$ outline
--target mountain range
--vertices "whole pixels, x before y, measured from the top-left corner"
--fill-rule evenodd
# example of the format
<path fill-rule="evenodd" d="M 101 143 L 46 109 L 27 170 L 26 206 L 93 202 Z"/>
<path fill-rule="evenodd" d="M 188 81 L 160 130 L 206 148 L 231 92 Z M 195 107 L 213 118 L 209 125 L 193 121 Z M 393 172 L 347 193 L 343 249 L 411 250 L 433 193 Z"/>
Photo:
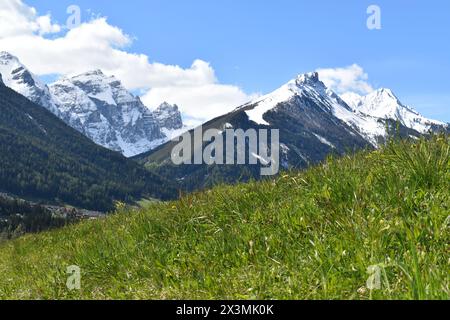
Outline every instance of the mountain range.
<path fill-rule="evenodd" d="M 212 186 L 218 183 L 230 183 L 261 178 L 260 170 L 264 163 L 276 161 L 275 159 L 264 159 L 254 154 L 248 154 L 247 158 L 256 157 L 260 165 L 174 165 L 171 160 L 172 149 L 177 142 L 171 139 L 186 131 L 178 106 L 164 103 L 152 111 L 141 102 L 140 98 L 128 91 L 116 77 L 105 75 L 100 69 L 68 77 L 64 77 L 49 85 L 45 84 L 22 64 L 18 58 L 6 52 L 0 52 L 0 74 L 2 83 L 55 115 L 66 124 L 97 144 L 132 158 L 133 164 L 142 165 L 154 174 L 164 178 L 184 189 L 191 190 Z M 280 154 L 279 166 L 283 169 L 304 168 L 322 161 L 330 155 L 341 155 L 361 149 L 373 149 L 384 143 L 392 134 L 414 139 L 433 131 L 449 132 L 449 125 L 439 121 L 427 119 L 411 108 L 404 105 L 390 89 L 379 89 L 365 96 L 352 93 L 338 95 L 321 81 L 317 71 L 300 75 L 269 94 L 262 96 L 204 124 L 202 130 L 215 129 L 225 134 L 225 129 L 280 129 Z M 47 130 L 46 125 L 38 125 L 43 130 Z M 192 155 L 199 150 L 192 149 Z"/>
<path fill-rule="evenodd" d="M 367 148 L 371 149 L 376 148 L 387 140 L 390 135 L 395 134 L 403 137 L 416 139 L 430 131 L 449 131 L 448 124 L 424 118 L 412 109 L 403 105 L 390 89 L 380 89 L 364 97 L 353 95 L 345 95 L 341 97 L 328 88 L 320 79 L 317 71 L 298 76 L 273 92 L 237 108 L 232 112 L 212 120 L 203 125 L 203 130 L 212 129 L 223 131 L 227 128 L 254 129 L 280 129 L 281 155 L 280 164 L 283 169 L 304 168 L 322 161 L 331 154 L 342 155 L 350 151 Z M 177 180 L 188 190 L 208 187 L 218 182 L 232 182 L 259 178 L 259 167 L 242 165 L 231 168 L 227 166 L 186 165 L 174 166 L 171 161 L 171 153 L 176 142 L 171 141 L 149 152 L 135 157 L 134 159 L 168 178 Z M 265 159 L 266 163 L 276 159 Z"/>
<path fill-rule="evenodd" d="M 149 152 L 187 130 L 183 122 L 178 106 L 164 103 L 152 111 L 122 85 L 121 81 L 112 76 L 107 76 L 100 69 L 69 77 L 64 77 L 47 86 L 21 63 L 18 58 L 6 52 L 0 52 L 0 69 L 5 85 L 52 112 L 69 125 L 100 145 L 130 157 Z M 397 121 L 405 129 L 410 129 L 417 133 L 424 134 L 431 130 L 438 130 L 449 127 L 443 122 L 427 119 L 411 108 L 402 104 L 391 90 L 383 88 L 364 96 L 353 93 L 346 93 L 340 96 L 325 86 L 319 79 L 318 73 L 315 72 L 301 75 L 269 94 L 258 98 L 236 109 L 245 111 L 250 121 L 258 125 L 270 125 L 264 118 L 280 108 L 279 104 L 283 105 L 298 98 L 315 100 L 334 120 L 338 119 L 357 132 L 356 134 L 374 147 L 385 140 L 387 134 L 386 123 L 390 121 Z M 330 146 L 331 132 L 313 133 L 314 137 L 322 144 Z"/>
<path fill-rule="evenodd" d="M 21 63 L 18 58 L 6 52 L 0 52 L 0 73 L 6 86 L 28 98 L 33 102 L 46 108 L 73 128 L 79 131 L 96 143 L 109 149 L 120 152 L 128 157 L 148 151 L 183 131 L 183 124 L 178 106 L 164 103 L 153 112 L 143 104 L 140 99 L 125 89 L 121 82 L 113 76 L 108 76 L 99 70 L 95 70 L 71 77 L 65 77 L 47 86 Z"/>

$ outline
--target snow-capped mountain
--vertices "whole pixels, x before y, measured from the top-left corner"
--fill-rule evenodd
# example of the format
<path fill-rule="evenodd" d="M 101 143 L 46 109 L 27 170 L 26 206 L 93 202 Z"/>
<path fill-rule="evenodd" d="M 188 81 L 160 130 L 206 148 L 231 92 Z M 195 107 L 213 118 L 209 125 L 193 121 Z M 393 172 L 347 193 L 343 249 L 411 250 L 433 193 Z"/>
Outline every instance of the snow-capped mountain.
<path fill-rule="evenodd" d="M 129 93 L 115 77 L 105 75 L 99 69 L 73 77 L 62 79 L 50 85 L 50 91 L 60 109 L 62 119 L 97 143 L 110 149 L 118 151 L 127 156 L 132 156 L 149 150 L 157 146 L 165 137 L 157 120 L 148 108 L 144 106 L 140 99 Z"/>
<path fill-rule="evenodd" d="M 151 150 L 185 130 L 178 107 L 164 103 L 153 112 L 144 105 L 139 98 L 127 91 L 120 81 L 114 77 L 105 75 L 100 69 L 68 78 L 63 78 L 48 86 L 42 82 L 21 63 L 17 57 L 3 51 L 0 55 L 0 71 L 5 85 L 36 103 L 46 108 L 59 117 L 68 124 L 85 135 L 98 144 L 110 149 L 121 152 L 128 157 Z"/>
<path fill-rule="evenodd" d="M 162 132 L 165 137 L 160 144 L 173 139 L 179 136 L 189 130 L 193 128 L 191 126 L 184 125 L 179 107 L 175 104 L 174 105 L 164 102 L 157 109 L 153 110 L 153 114 L 160 127 Z"/>
<path fill-rule="evenodd" d="M 271 93 L 245 105 L 240 108 L 245 108 L 249 105 L 255 106 L 246 112 L 250 120 L 260 124 L 270 125 L 263 117 L 269 110 L 276 111 L 278 105 L 302 96 L 316 101 L 320 104 L 335 117 L 341 120 L 354 129 L 375 147 L 389 135 L 386 129 L 386 122 L 390 120 L 399 122 L 406 128 L 411 129 L 423 134 L 431 130 L 449 127 L 445 123 L 425 118 L 413 109 L 403 105 L 390 89 L 380 89 L 365 96 L 361 96 L 355 93 L 346 93 L 340 97 L 321 82 L 318 73 L 314 72 L 301 75 Z"/>
<path fill-rule="evenodd" d="M 361 96 L 355 93 L 347 93 L 342 95 L 342 99 L 346 101 L 352 108 L 355 112 L 382 119 L 391 119 L 399 122 L 406 127 L 414 130 L 420 133 L 425 133 L 438 127 L 447 127 L 448 125 L 442 122 L 426 118 L 410 107 L 403 105 L 394 93 L 390 89 L 382 88 L 371 93 L 365 96 Z"/>
<path fill-rule="evenodd" d="M 324 83 L 320 81 L 318 72 L 313 72 L 300 75 L 273 92 L 247 104 L 240 108 L 246 108 L 249 106 L 254 106 L 246 112 L 250 120 L 260 124 L 269 125 L 269 123 L 263 118 L 269 111 L 276 112 L 279 105 L 282 105 L 294 99 L 303 98 L 313 102 L 332 117 L 339 119 L 352 128 L 373 145 L 376 146 L 379 140 L 386 137 L 385 122 L 375 117 L 364 115 L 354 111 L 351 107 L 335 93 L 326 87 Z M 298 111 L 303 110 L 300 107 Z"/>
<path fill-rule="evenodd" d="M 172 105 L 164 101 L 157 109 L 153 111 L 153 113 L 160 126 L 169 130 L 175 130 L 179 129 L 183 127 L 183 123 L 182 119 L 181 114 L 177 105 Z"/>
<path fill-rule="evenodd" d="M 143 163 L 159 163 L 161 167 L 161 172 L 168 175 L 172 179 L 182 181 L 187 189 L 194 189 L 208 186 L 213 183 L 215 179 L 231 182 L 238 180 L 260 177 L 260 167 L 265 164 L 277 162 L 281 169 L 296 168 L 303 168 L 324 160 L 330 153 L 337 154 L 343 154 L 349 150 L 359 149 L 372 146 L 355 128 L 339 118 L 335 114 L 342 115 L 358 119 L 348 105 L 320 82 L 316 73 L 302 75 L 271 93 L 237 108 L 232 112 L 212 120 L 203 125 L 203 130 L 215 129 L 225 135 L 224 129 L 232 128 L 245 130 L 254 129 L 279 129 L 280 155 L 279 161 L 270 155 L 271 159 L 264 158 L 257 154 L 247 152 L 246 157 L 259 159 L 259 165 L 225 166 L 217 166 L 212 169 L 205 165 L 193 166 L 184 166 L 172 168 L 171 158 L 174 142 L 169 142 L 156 150 L 147 154 L 138 156 L 137 160 Z M 267 141 L 256 139 L 255 146 L 267 145 Z M 233 153 L 237 149 L 235 140 Z M 230 148 L 228 141 L 224 148 Z M 200 150 L 191 150 L 192 153 Z"/>
<path fill-rule="evenodd" d="M 225 136 L 224 129 L 232 128 L 245 130 L 254 129 L 279 129 L 280 157 L 279 162 L 280 168 L 304 168 L 322 161 L 331 154 L 342 155 L 353 150 L 377 148 L 393 131 L 403 137 L 420 137 L 422 133 L 413 129 L 410 122 L 404 121 L 399 123 L 394 115 L 399 114 L 404 116 L 407 112 L 369 114 L 368 110 L 358 107 L 360 103 L 347 103 L 320 80 L 318 73 L 314 72 L 301 75 L 272 92 L 237 108 L 232 112 L 214 119 L 203 125 L 203 130 L 215 129 Z M 230 182 L 243 181 L 253 178 L 260 178 L 260 167 L 267 163 L 277 161 L 272 155 L 270 160 L 253 154 L 247 154 L 248 158 L 257 157 L 260 161 L 258 165 L 215 166 L 213 169 L 205 165 L 173 167 L 171 157 L 175 142 L 171 141 L 151 152 L 137 156 L 136 160 L 142 163 L 159 164 L 159 170 L 168 177 L 182 182 L 185 188 L 192 189 L 208 187 L 218 180 Z M 382 95 L 384 101 L 373 99 L 375 105 L 378 101 L 383 106 L 385 100 L 392 99 L 393 93 L 385 96 L 386 90 Z M 256 145 L 267 144 L 267 141 L 258 140 Z M 203 150 L 191 150 L 193 159 L 193 153 Z M 228 142 L 225 148 L 229 148 Z M 236 140 L 234 146 L 236 151 Z"/>
<path fill-rule="evenodd" d="M 58 115 L 58 110 L 49 91 L 47 86 L 42 82 L 32 73 L 14 56 L 6 52 L 0 52 L 0 74 L 2 74 L 2 79 L 4 84 L 34 102 L 44 107 L 56 115 Z"/>
<path fill-rule="evenodd" d="M 343 152 L 345 148 L 369 144 L 374 147 L 383 142 L 388 134 L 387 128 L 397 121 L 402 125 L 403 131 L 409 135 L 419 135 L 435 129 L 443 128 L 448 131 L 448 125 L 438 121 L 427 119 L 412 109 L 403 105 L 390 89 L 380 89 L 364 97 L 350 93 L 339 96 L 321 82 L 318 73 L 314 72 L 301 75 L 271 93 L 256 99 L 236 109 L 232 114 L 246 117 L 245 127 L 270 127 L 282 129 L 293 136 L 285 139 L 304 139 L 300 146 L 293 146 L 302 162 L 307 163 L 319 159 L 331 149 Z M 6 52 L 0 52 L 0 71 L 4 84 L 36 103 L 46 108 L 70 125 L 100 145 L 120 152 L 127 156 L 132 156 L 149 151 L 163 143 L 188 130 L 183 124 L 180 111 L 177 106 L 164 103 L 152 112 L 143 104 L 140 99 L 129 92 L 116 77 L 105 75 L 100 69 L 68 78 L 63 78 L 48 86 L 42 82 L 22 64 L 17 58 Z M 288 142 L 283 150 L 290 149 Z M 301 149 L 306 147 L 307 151 L 302 153 Z M 227 122 L 238 128 L 236 123 Z"/>

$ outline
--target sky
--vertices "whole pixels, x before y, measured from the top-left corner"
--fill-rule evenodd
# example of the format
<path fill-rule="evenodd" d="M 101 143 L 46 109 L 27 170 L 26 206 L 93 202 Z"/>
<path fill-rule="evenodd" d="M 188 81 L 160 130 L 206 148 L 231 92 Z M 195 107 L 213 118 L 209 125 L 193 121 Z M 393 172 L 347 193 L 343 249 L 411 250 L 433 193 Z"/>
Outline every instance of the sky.
<path fill-rule="evenodd" d="M 69 75 L 98 68 L 119 78 L 127 88 L 141 95 L 144 103 L 153 108 L 163 101 L 178 104 L 186 117 L 195 121 L 202 121 L 224 113 L 262 94 L 271 92 L 299 74 L 319 70 L 323 81 L 339 93 L 351 91 L 364 94 L 381 87 L 391 88 L 404 104 L 410 105 L 427 117 L 450 122 L 450 2 L 445 0 L 369 0 L 322 1 L 284 0 L 271 1 L 253 0 L 136 0 L 130 1 L 108 0 L 0 0 L 0 50 L 6 50 L 18 56 L 33 72 L 50 82 L 61 75 Z M 380 9 L 380 29 L 368 29 L 367 22 L 374 12 L 367 9 L 374 4 Z M 80 9 L 80 24 L 73 23 L 73 10 L 67 9 L 74 5 Z"/>

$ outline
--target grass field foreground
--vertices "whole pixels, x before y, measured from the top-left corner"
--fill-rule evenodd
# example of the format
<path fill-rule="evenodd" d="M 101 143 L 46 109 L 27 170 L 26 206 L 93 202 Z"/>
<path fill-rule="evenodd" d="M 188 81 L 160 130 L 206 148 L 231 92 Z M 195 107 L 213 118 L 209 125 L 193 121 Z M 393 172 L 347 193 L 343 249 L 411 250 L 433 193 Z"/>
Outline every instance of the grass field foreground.
<path fill-rule="evenodd" d="M 339 159 L 329 159 L 326 163 L 302 172 L 287 172 L 272 180 L 231 186 L 221 186 L 212 190 L 186 196 L 175 202 L 150 204 L 141 209 L 119 208 L 116 214 L 102 220 L 88 221 L 51 232 L 27 236 L 0 244 L 0 299 L 287 299 L 449 299 L 450 249 L 450 191 L 449 137 L 440 135 L 414 142 L 393 142 L 375 152 L 364 152 Z M 81 271 L 81 289 L 70 291 L 66 286 L 69 265 L 79 266 Z M 368 278 L 379 280 L 379 287 L 367 288 Z"/>

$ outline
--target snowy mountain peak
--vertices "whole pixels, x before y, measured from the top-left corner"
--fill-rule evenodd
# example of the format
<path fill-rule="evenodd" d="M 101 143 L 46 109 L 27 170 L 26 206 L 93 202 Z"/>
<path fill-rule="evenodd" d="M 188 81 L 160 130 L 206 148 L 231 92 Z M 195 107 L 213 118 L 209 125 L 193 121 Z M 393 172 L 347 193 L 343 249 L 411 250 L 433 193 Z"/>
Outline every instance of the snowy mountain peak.
<path fill-rule="evenodd" d="M 94 70 L 93 70 L 86 72 L 83 74 L 81 75 L 90 76 L 95 76 L 106 77 L 101 69 L 96 69 Z"/>
<path fill-rule="evenodd" d="M 350 106 L 356 113 L 356 111 L 361 103 L 363 96 L 354 92 L 347 92 L 340 95 L 341 99 L 345 101 L 349 107 Z"/>
<path fill-rule="evenodd" d="M 374 116 L 380 118 L 389 118 L 396 119 L 398 115 L 399 109 L 405 108 L 391 90 L 383 88 L 378 90 L 374 91 L 361 99 L 361 101 L 358 105 L 357 111 Z"/>
<path fill-rule="evenodd" d="M 0 54 L 0 74 L 2 74 L 2 80 L 4 84 L 20 94 L 26 97 L 33 102 L 46 108 L 54 114 L 58 115 L 58 110 L 50 94 L 48 87 L 42 82 L 20 62 L 18 58 L 7 52 L 3 51 Z"/>
<path fill-rule="evenodd" d="M 389 96 L 389 97 L 397 99 L 397 98 L 391 89 L 387 88 L 381 88 L 375 91 L 376 92 L 379 94 L 383 94 Z"/>
<path fill-rule="evenodd" d="M 164 102 L 160 104 L 160 106 L 156 109 L 159 110 L 174 110 L 178 111 L 178 106 L 176 104 L 172 104 L 174 105 L 167 103 L 169 102 Z"/>
<path fill-rule="evenodd" d="M 319 82 L 319 73 L 317 72 L 312 72 L 308 73 L 302 74 L 297 77 L 296 82 L 298 85 L 307 84 L 313 84 Z"/>
<path fill-rule="evenodd" d="M 14 56 L 8 52 L 4 51 L 0 51 L 0 61 L 13 60 L 18 61 L 18 58 Z"/>
<path fill-rule="evenodd" d="M 388 119 L 399 120 L 403 126 L 415 130 L 420 133 L 424 133 L 434 126 L 443 124 L 423 117 L 415 111 L 403 105 L 392 91 L 385 88 L 375 91 L 364 97 L 354 93 L 339 96 L 325 85 L 320 79 L 318 72 L 311 72 L 299 76 L 268 95 L 263 96 L 241 107 L 246 113 L 251 121 L 261 125 L 270 125 L 267 119 L 268 111 L 278 112 L 281 107 L 290 106 L 291 114 L 295 117 L 301 114 L 305 115 L 309 114 L 312 121 L 316 121 L 314 114 L 319 111 L 328 114 L 330 118 L 344 123 L 373 145 L 377 146 L 387 135 L 386 126 Z"/>
<path fill-rule="evenodd" d="M 101 80 L 110 78 L 113 76 L 106 76 L 103 72 L 102 70 L 98 69 L 89 71 L 70 77 L 70 79 L 75 80 L 77 80 L 82 82 L 95 81 L 93 80 L 101 81 Z"/>
<path fill-rule="evenodd" d="M 83 133 L 97 143 L 110 149 L 118 151 L 127 156 L 132 156 L 149 151 L 172 137 L 172 131 L 183 128 L 182 118 L 177 106 L 165 103 L 153 112 L 144 105 L 140 99 L 128 91 L 116 77 L 107 75 L 100 70 L 94 70 L 68 78 L 64 78 L 50 85 L 50 89 L 63 114 L 63 119 L 73 127 Z"/>
<path fill-rule="evenodd" d="M 100 69 L 93 70 L 69 77 L 63 77 L 54 83 L 48 86 L 42 82 L 21 63 L 18 58 L 7 52 L 0 52 L 0 71 L 4 84 L 34 102 L 48 109 L 69 125 L 79 131 L 98 144 L 110 149 L 121 152 L 126 156 L 133 156 L 150 150 L 171 138 L 175 131 L 183 129 L 181 114 L 176 105 L 163 104 L 154 113 L 145 106 L 140 99 L 128 91 L 116 77 L 107 75 Z"/>
<path fill-rule="evenodd" d="M 120 81 L 113 76 L 107 76 L 100 70 L 95 70 L 71 77 L 69 81 L 84 91 L 89 97 L 102 101 L 107 104 L 116 106 L 122 104 L 132 103 L 137 101 L 137 98 L 129 92 L 125 88 Z"/>
<path fill-rule="evenodd" d="M 308 97 L 315 100 L 320 100 L 320 104 L 327 107 L 326 108 L 330 111 L 337 101 L 342 103 L 347 110 L 349 108 L 344 104 L 336 94 L 327 88 L 324 83 L 320 81 L 318 72 L 311 72 L 309 73 L 301 74 L 278 89 L 267 95 L 262 96 L 247 104 L 239 108 L 249 109 L 246 112 L 250 120 L 263 125 L 270 125 L 264 118 L 264 115 L 269 111 L 277 107 L 278 104 L 289 101 L 295 97 Z"/>
<path fill-rule="evenodd" d="M 435 126 L 444 127 L 448 126 L 445 123 L 425 118 L 415 110 L 403 104 L 393 92 L 391 89 L 382 88 L 372 92 L 365 96 L 360 96 L 353 93 L 348 93 L 341 96 L 354 110 L 356 112 L 369 116 L 381 119 L 389 119 L 398 121 L 403 125 L 420 133 L 426 133 Z"/>
<path fill-rule="evenodd" d="M 14 86 L 18 89 L 22 84 L 22 87 L 29 86 L 35 86 L 44 87 L 44 85 L 30 72 L 26 69 L 24 65 L 20 62 L 18 58 L 4 51 L 0 53 L 0 73 L 2 73 L 4 81 L 7 86 Z"/>
<path fill-rule="evenodd" d="M 164 102 L 153 112 L 154 115 L 157 120 L 162 128 L 165 128 L 169 130 L 175 130 L 182 129 L 183 127 L 182 117 L 178 107 L 175 103 L 174 105 Z"/>
<path fill-rule="evenodd" d="M 64 78 L 50 85 L 51 92 L 57 102 L 63 115 L 62 117 L 64 121 L 87 136 L 96 143 L 113 150 L 118 151 L 127 156 L 131 156 L 148 151 L 156 146 L 160 140 L 165 137 L 157 120 L 147 107 L 143 105 L 140 99 L 131 94 L 114 76 L 107 76 L 100 70 L 94 70 L 68 78 Z"/>

